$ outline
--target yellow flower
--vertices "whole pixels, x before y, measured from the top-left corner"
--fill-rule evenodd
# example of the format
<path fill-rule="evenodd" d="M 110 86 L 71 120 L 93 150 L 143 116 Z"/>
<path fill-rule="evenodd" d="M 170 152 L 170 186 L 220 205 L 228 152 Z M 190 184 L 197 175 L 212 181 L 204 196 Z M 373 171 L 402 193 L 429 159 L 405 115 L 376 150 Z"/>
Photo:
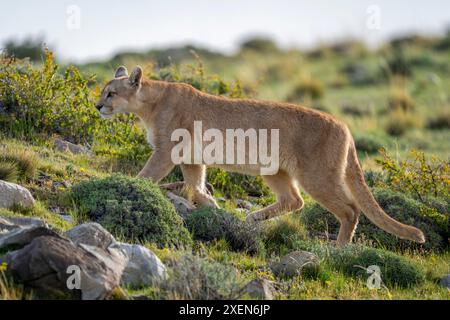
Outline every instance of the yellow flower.
<path fill-rule="evenodd" d="M 6 271 L 7 267 L 7 263 L 6 262 L 2 262 L 4 263 L 0 264 L 0 272 Z"/>

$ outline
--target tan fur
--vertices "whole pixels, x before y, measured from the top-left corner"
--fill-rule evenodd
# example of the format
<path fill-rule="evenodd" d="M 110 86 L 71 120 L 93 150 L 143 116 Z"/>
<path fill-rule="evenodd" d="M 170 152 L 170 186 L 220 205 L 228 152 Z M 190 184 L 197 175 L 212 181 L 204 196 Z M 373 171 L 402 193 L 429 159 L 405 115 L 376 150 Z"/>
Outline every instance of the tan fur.
<path fill-rule="evenodd" d="M 118 112 L 132 112 L 142 119 L 151 136 L 154 152 L 139 175 L 159 182 L 173 169 L 174 165 L 171 160 L 171 150 L 176 143 L 169 140 L 174 129 L 185 128 L 192 132 L 194 121 L 202 121 L 204 130 L 215 127 L 223 132 L 228 128 L 257 129 L 279 129 L 280 145 L 278 174 L 262 177 L 277 196 L 277 202 L 248 216 L 247 221 L 256 221 L 271 218 L 288 211 L 301 209 L 304 204 L 298 189 L 298 184 L 317 201 L 335 215 L 341 223 L 338 239 L 338 245 L 345 245 L 351 241 L 357 224 L 360 210 L 374 223 L 383 230 L 403 238 L 421 243 L 425 241 L 423 233 L 416 228 L 402 224 L 388 216 L 378 205 L 367 187 L 357 158 L 353 140 L 347 126 L 328 114 L 291 104 L 247 99 L 231 99 L 205 94 L 188 85 L 158 81 L 141 80 L 142 70 L 137 67 L 129 78 L 123 68 L 117 70 L 116 79 L 109 82 L 104 88 L 98 108 L 105 117 Z M 217 206 L 216 201 L 205 191 L 205 165 L 181 165 L 186 185 L 192 192 L 194 202 L 203 205 Z M 259 174 L 259 165 L 215 165 L 225 170 L 254 175 Z M 106 97 L 112 91 L 116 93 L 113 97 Z"/>

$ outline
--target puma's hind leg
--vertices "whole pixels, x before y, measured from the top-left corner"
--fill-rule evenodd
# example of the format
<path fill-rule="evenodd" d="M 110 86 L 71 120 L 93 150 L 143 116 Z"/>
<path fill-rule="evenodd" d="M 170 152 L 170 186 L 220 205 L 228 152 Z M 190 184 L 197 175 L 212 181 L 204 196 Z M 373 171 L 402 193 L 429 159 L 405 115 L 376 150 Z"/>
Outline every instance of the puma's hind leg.
<path fill-rule="evenodd" d="M 184 179 L 184 184 L 183 188 L 189 199 L 198 205 L 203 206 L 207 206 L 219 208 L 219 207 L 215 200 L 206 190 L 205 179 L 206 181 L 206 167 L 203 165 L 192 165 L 182 164 L 181 168 Z"/>
<path fill-rule="evenodd" d="M 304 202 L 294 181 L 285 171 L 280 171 L 275 175 L 267 175 L 262 177 L 265 182 L 275 194 L 277 199 L 277 202 L 269 206 L 248 215 L 246 219 L 247 222 L 254 222 L 269 219 L 284 213 L 303 208 Z"/>
<path fill-rule="evenodd" d="M 344 246 L 351 242 L 358 223 L 360 211 L 356 203 L 351 197 L 346 189 L 344 181 L 337 177 L 332 175 L 328 175 L 323 173 L 319 176 L 314 175 L 298 177 L 304 190 L 315 200 L 325 208 L 335 215 L 340 222 L 340 227 L 337 239 L 337 246 Z"/>

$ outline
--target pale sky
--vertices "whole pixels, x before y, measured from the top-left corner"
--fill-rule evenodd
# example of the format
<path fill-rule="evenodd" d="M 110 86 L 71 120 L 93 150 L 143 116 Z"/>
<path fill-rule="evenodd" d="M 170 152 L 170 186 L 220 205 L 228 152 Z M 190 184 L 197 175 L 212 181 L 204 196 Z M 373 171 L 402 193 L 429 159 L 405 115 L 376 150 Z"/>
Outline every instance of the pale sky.
<path fill-rule="evenodd" d="M 314 0 L 310 1 L 280 0 L 168 0 L 162 1 L 126 0 L 43 0 L 37 1 L 15 0 L 2 2 L 0 9 L 0 44 L 11 37 L 21 39 L 29 35 L 44 35 L 51 47 L 55 49 L 60 58 L 79 62 L 105 58 L 122 49 L 146 49 L 191 43 L 226 52 L 233 52 L 241 40 L 251 35 L 267 35 L 284 47 L 310 47 L 320 42 L 334 41 L 348 37 L 358 38 L 374 45 L 397 34 L 403 34 L 411 31 L 429 34 L 438 34 L 450 27 L 450 0 L 371 0 Z M 367 13 L 368 8 L 379 8 L 379 29 L 368 29 L 367 22 L 371 13 Z M 66 23 L 76 21 L 67 10 L 72 5 L 76 5 L 80 10 L 80 28 L 71 30 Z"/>

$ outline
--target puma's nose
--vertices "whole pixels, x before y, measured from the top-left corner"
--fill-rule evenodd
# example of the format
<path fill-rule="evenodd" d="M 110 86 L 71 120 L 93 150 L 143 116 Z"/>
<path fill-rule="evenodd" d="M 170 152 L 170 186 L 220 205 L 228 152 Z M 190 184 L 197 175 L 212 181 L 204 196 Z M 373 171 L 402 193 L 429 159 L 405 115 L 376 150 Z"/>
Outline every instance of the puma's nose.
<path fill-rule="evenodd" d="M 101 104 L 97 104 L 96 107 L 97 110 L 99 110 L 104 106 Z"/>

